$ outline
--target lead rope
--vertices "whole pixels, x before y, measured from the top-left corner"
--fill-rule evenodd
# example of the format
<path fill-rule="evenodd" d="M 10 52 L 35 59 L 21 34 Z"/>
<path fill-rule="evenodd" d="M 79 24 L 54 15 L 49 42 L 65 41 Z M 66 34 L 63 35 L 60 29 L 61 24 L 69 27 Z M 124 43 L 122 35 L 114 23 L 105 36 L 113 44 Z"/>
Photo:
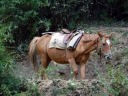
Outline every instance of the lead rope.
<path fill-rule="evenodd" d="M 97 39 L 97 47 L 96 47 L 97 54 L 99 55 L 100 58 L 100 62 L 102 64 L 102 54 L 101 54 L 101 45 L 100 48 L 98 47 L 98 39 Z M 99 49 L 98 48 L 99 48 Z"/>
<path fill-rule="evenodd" d="M 104 79 L 103 79 L 101 74 L 99 74 L 100 72 L 99 71 L 100 67 L 99 69 L 99 65 L 98 63 L 98 67 L 94 65 L 94 67 L 96 71 L 97 77 L 99 80 L 100 83 L 101 81 L 103 84 L 104 85 L 106 84 L 102 82 L 104 82 Z M 102 65 L 103 64 L 102 61 L 102 56 L 101 52 L 102 48 L 101 50 L 102 46 L 100 46 L 98 55 L 100 55 L 100 64 Z M 104 94 L 102 95 L 107 94 L 107 95 L 109 94 L 104 91 L 107 90 L 107 87 L 104 87 L 103 91 L 104 92 L 100 94 Z M 97 46 L 96 50 L 98 53 L 98 38 L 97 41 Z"/>
<path fill-rule="evenodd" d="M 99 56 L 100 60 L 98 61 L 96 62 L 99 62 L 102 66 L 102 58 L 101 49 L 101 45 L 99 49 L 98 42 L 98 38 L 97 41 L 96 51 Z M 94 66 L 96 70 L 96 73 L 99 74 L 99 68 L 99 67 L 98 68 L 95 64 Z M 98 74 L 98 78 L 100 78 L 100 76 Z M 99 64 L 97 65 L 99 66 Z"/>

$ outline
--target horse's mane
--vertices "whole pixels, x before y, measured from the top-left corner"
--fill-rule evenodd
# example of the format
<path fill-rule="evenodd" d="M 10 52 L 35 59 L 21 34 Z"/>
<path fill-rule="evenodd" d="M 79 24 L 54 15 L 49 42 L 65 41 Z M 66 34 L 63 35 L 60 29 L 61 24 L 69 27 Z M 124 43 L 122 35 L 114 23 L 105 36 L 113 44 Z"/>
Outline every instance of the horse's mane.
<path fill-rule="evenodd" d="M 84 41 L 93 41 L 97 39 L 98 37 L 99 39 L 99 35 L 97 34 L 92 34 L 86 33 L 85 35 L 84 33 L 83 39 L 84 37 Z"/>

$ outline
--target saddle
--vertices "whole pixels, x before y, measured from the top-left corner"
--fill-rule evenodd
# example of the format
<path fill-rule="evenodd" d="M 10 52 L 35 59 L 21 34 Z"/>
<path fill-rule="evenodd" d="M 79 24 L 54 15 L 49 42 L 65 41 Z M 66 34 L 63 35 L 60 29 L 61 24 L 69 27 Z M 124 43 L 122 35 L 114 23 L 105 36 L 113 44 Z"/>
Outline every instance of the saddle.
<path fill-rule="evenodd" d="M 66 34 L 65 35 L 63 42 L 66 44 L 70 41 L 73 36 L 73 33 L 67 29 L 62 29 L 61 32 L 62 34 Z"/>
<path fill-rule="evenodd" d="M 70 34 L 72 32 L 67 29 L 63 29 L 60 31 L 64 34 Z"/>
<path fill-rule="evenodd" d="M 50 41 L 49 48 L 56 47 L 54 48 L 65 49 L 66 48 L 71 49 L 75 49 L 81 38 L 83 34 L 83 33 L 80 32 L 82 31 L 77 31 L 74 33 L 70 31 L 67 29 L 62 29 L 61 32 L 55 33 L 53 34 L 51 40 Z"/>

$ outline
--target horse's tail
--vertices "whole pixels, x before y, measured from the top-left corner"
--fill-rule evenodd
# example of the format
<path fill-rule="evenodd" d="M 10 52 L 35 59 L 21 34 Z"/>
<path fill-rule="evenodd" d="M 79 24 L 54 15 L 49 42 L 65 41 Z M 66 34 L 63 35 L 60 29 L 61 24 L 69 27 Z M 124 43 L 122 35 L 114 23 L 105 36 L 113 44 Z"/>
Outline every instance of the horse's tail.
<path fill-rule="evenodd" d="M 40 37 L 36 37 L 30 42 L 29 49 L 29 54 L 28 52 L 30 60 L 34 67 L 34 70 L 37 71 L 36 57 L 36 49 L 37 41 L 38 41 Z"/>

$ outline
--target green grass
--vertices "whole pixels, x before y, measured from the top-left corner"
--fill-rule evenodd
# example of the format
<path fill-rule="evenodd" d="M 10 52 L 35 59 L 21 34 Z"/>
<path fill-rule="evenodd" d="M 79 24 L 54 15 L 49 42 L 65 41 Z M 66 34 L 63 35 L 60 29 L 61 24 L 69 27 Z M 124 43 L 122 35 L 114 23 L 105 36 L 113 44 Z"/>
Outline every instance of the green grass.
<path fill-rule="evenodd" d="M 122 36 L 125 36 L 123 37 L 128 36 L 128 31 L 125 32 L 124 31 Z"/>
<path fill-rule="evenodd" d="M 122 56 L 124 56 L 128 57 L 128 48 L 125 48 L 122 53 Z"/>

